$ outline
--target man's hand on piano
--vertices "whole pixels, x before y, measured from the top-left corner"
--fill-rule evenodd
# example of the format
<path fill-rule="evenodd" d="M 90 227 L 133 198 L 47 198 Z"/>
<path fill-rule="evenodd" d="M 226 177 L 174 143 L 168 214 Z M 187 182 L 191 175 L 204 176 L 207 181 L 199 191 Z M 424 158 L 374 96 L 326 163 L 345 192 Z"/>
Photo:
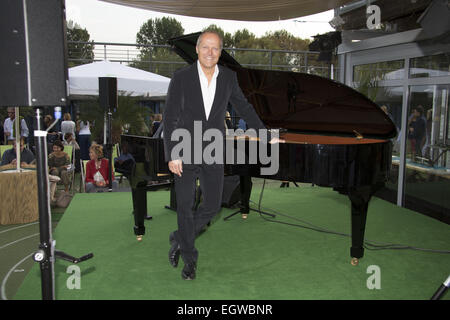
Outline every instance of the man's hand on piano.
<path fill-rule="evenodd" d="M 182 160 L 180 159 L 176 159 L 178 160 L 173 160 L 168 162 L 168 166 L 170 171 L 175 174 L 181 177 L 182 172 Z"/>
<path fill-rule="evenodd" d="M 256 137 L 248 136 L 244 135 L 243 135 L 236 136 L 236 139 L 239 140 L 244 139 L 248 139 L 250 141 L 260 141 L 260 138 Z M 274 137 L 269 142 L 270 144 L 281 143 L 285 143 L 285 140 Z"/>
<path fill-rule="evenodd" d="M 276 137 L 272 138 L 269 142 L 269 144 L 281 143 L 285 143 L 285 140 L 284 139 L 280 139 Z"/>

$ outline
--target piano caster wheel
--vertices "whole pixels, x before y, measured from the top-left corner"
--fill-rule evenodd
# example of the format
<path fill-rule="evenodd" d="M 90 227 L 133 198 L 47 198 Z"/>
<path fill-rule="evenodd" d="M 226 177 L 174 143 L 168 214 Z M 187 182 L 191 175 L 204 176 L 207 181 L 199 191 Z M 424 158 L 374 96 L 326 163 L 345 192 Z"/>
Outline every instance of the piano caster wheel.
<path fill-rule="evenodd" d="M 244 219 L 244 220 L 248 218 L 248 214 L 242 214 L 242 219 Z"/>
<path fill-rule="evenodd" d="M 351 259 L 351 263 L 353 266 L 357 266 L 359 263 L 359 259 L 357 258 L 353 258 Z"/>
<path fill-rule="evenodd" d="M 137 235 L 139 236 L 136 236 L 137 241 L 140 242 L 143 240 L 143 236 L 141 235 Z"/>

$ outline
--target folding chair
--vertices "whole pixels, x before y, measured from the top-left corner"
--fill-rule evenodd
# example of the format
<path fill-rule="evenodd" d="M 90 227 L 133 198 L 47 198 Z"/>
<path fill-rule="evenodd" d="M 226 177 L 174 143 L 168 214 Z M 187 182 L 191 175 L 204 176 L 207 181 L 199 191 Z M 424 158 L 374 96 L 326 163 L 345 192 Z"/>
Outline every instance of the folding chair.
<path fill-rule="evenodd" d="M 4 152 L 7 150 L 12 148 L 14 146 L 12 145 L 0 145 L 0 163 Z"/>
<path fill-rule="evenodd" d="M 89 160 L 84 160 L 80 159 L 81 177 L 80 188 L 80 192 L 86 193 L 85 187 L 85 183 L 86 169 L 86 165 L 88 161 Z"/>
<path fill-rule="evenodd" d="M 73 196 L 74 192 L 74 187 L 75 173 L 74 150 L 73 146 L 65 145 L 64 148 L 64 152 L 68 154 L 70 162 L 70 164 L 67 170 L 67 171 L 70 176 L 71 181 L 70 182 L 69 187 L 69 191 Z M 58 182 L 58 184 L 61 184 L 61 182 Z"/>
<path fill-rule="evenodd" d="M 70 190 L 72 194 L 74 193 L 74 189 L 75 173 L 75 148 L 72 147 L 74 146 L 70 146 L 66 145 L 65 147 L 64 145 L 64 151 L 69 155 L 70 163 L 71 163 L 67 171 L 70 174 L 71 178 Z"/>

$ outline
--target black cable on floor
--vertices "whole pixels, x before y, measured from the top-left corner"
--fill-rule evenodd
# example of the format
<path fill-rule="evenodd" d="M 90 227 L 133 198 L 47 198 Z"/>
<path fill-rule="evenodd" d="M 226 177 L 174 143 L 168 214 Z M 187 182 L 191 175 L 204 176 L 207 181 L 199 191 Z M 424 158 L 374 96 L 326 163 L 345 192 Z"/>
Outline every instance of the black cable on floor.
<path fill-rule="evenodd" d="M 308 222 L 279 212 L 270 208 L 262 208 L 261 205 L 266 179 L 264 179 L 262 188 L 259 196 L 258 207 L 258 211 L 260 211 L 260 217 L 267 221 L 277 223 L 298 227 L 315 231 L 324 233 L 338 235 L 352 238 L 350 234 L 348 234 L 339 232 L 320 227 Z M 364 240 L 364 248 L 370 250 L 415 250 L 436 253 L 450 254 L 450 251 L 446 250 L 441 250 L 422 248 L 407 245 L 377 242 L 370 240 Z M 275 220 L 264 217 L 261 213 L 261 209 L 263 209 L 266 211 L 270 211 L 277 215 L 283 216 L 287 218 L 299 221 L 304 224 L 309 225 L 309 226 L 291 223 L 280 221 Z M 250 202 L 255 203 L 251 199 Z"/>

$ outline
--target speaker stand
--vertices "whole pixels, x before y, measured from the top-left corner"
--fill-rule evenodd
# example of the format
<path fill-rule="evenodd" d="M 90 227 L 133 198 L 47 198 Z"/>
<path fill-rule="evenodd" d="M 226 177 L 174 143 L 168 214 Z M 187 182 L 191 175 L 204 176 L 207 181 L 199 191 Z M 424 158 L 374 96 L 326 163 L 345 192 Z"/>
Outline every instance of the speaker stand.
<path fill-rule="evenodd" d="M 277 217 L 273 214 L 269 213 L 259 210 L 255 209 L 249 207 L 249 201 L 252 189 L 252 187 L 251 176 L 247 175 L 240 175 L 240 198 L 241 206 L 240 210 L 239 210 L 224 218 L 224 222 L 230 218 L 239 213 L 245 214 L 251 212 L 249 211 L 254 211 L 271 217 L 273 218 Z"/>
<path fill-rule="evenodd" d="M 54 262 L 57 257 L 73 263 L 78 263 L 94 257 L 92 253 L 86 255 L 80 258 L 76 258 L 61 251 L 55 250 L 56 241 L 52 237 L 51 212 L 50 207 L 48 175 L 47 146 L 47 131 L 42 129 L 43 108 L 36 108 L 34 139 L 36 148 L 36 166 L 37 176 L 39 219 L 40 241 L 39 250 L 33 256 L 34 261 L 40 263 L 41 277 L 41 291 L 43 300 L 55 300 L 55 295 Z"/>

